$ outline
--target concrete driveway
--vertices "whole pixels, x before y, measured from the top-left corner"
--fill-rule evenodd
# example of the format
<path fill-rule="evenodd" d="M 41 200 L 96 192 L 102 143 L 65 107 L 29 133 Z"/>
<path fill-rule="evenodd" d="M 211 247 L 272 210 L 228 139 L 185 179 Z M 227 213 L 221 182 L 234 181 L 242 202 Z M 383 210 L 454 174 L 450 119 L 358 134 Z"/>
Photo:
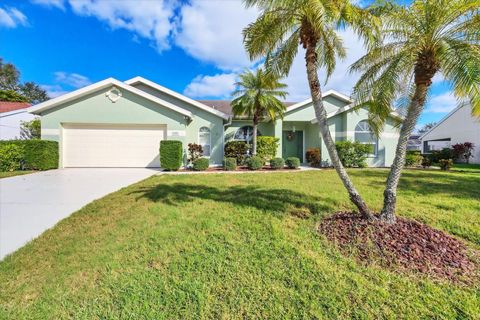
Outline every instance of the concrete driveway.
<path fill-rule="evenodd" d="M 0 179 L 0 261 L 8 254 L 13 252 L 48 229 L 52 227 L 58 222 L 92 201 L 159 172 L 153 169 L 101 168 L 81 168 L 75 169 L 60 169 L 13 177 Z"/>

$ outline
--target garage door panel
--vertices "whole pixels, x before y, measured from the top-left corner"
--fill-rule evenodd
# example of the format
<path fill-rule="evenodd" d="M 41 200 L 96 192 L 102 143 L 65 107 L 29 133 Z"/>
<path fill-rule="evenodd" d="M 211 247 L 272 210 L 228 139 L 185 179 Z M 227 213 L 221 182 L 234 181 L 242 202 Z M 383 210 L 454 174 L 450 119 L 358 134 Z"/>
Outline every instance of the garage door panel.
<path fill-rule="evenodd" d="M 126 126 L 124 125 L 119 126 L 107 125 L 65 125 L 62 138 L 63 154 L 63 167 L 159 167 L 159 145 L 161 140 L 165 138 L 166 125 L 143 126 L 133 125 Z"/>

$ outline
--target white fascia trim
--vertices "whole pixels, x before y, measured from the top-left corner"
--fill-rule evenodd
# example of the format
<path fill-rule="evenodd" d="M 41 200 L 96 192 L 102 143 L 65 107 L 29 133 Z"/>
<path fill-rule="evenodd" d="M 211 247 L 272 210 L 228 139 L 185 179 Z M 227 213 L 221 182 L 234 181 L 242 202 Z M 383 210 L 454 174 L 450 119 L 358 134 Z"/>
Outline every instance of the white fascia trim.
<path fill-rule="evenodd" d="M 322 94 L 322 99 L 328 96 L 333 96 L 341 100 L 350 104 L 354 101 L 349 97 L 345 95 L 334 90 L 328 90 Z M 308 99 L 290 106 L 286 109 L 286 113 L 287 113 L 296 109 L 304 106 L 307 104 L 312 102 L 311 98 Z"/>
<path fill-rule="evenodd" d="M 13 115 L 22 113 L 26 113 L 28 108 L 23 108 L 25 109 L 19 109 L 15 110 L 2 113 L 0 113 L 0 118 L 1 118 Z"/>
<path fill-rule="evenodd" d="M 27 109 L 28 113 L 38 114 L 41 112 L 81 97 L 95 91 L 103 88 L 107 88 L 111 86 L 115 86 L 122 89 L 142 97 L 155 103 L 168 108 L 190 118 L 193 118 L 193 114 L 186 110 L 145 92 L 115 79 L 113 78 L 109 78 L 58 97 L 36 105 Z"/>
<path fill-rule="evenodd" d="M 142 83 L 148 86 L 165 93 L 199 108 L 203 110 L 218 116 L 228 121 L 229 116 L 224 113 L 192 99 L 185 96 L 174 91 L 164 87 L 154 82 L 139 76 L 138 76 L 128 80 L 124 82 L 129 85 L 131 85 L 138 83 Z"/>
<path fill-rule="evenodd" d="M 434 126 L 427 131 L 418 138 L 419 140 L 423 140 L 424 137 L 430 133 L 435 129 L 441 124 L 444 122 L 455 113 L 460 109 L 468 104 L 469 103 L 462 103 L 462 104 L 458 106 L 449 113 L 443 118 Z"/>

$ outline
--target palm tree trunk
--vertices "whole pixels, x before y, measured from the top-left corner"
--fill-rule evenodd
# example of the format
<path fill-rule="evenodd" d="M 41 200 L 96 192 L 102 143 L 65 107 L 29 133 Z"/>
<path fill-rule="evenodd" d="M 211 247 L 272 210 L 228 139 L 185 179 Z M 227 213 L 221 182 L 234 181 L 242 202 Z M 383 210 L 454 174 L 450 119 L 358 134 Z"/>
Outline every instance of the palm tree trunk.
<path fill-rule="evenodd" d="M 406 150 L 408 140 L 412 132 L 423 109 L 425 102 L 429 86 L 429 81 L 416 84 L 415 91 L 409 106 L 406 118 L 405 118 L 401 128 L 395 156 L 392 166 L 387 179 L 386 187 L 384 191 L 384 204 L 380 214 L 380 219 L 385 222 L 390 223 L 395 223 L 396 219 L 395 215 L 396 201 L 397 198 L 396 193 L 401 173 L 405 163 Z"/>
<path fill-rule="evenodd" d="M 358 209 L 362 216 L 368 219 L 373 219 L 373 215 L 370 211 L 365 202 L 354 186 L 340 160 L 336 148 L 335 144 L 328 127 L 327 118 L 327 114 L 323 104 L 321 88 L 317 72 L 317 54 L 315 49 L 315 45 L 306 45 L 306 66 L 309 85 L 316 117 L 323 140 L 327 148 L 331 161 L 348 193 L 350 199 Z"/>
<path fill-rule="evenodd" d="M 257 155 L 257 132 L 258 120 L 256 115 L 255 114 L 253 121 L 253 129 L 252 146 L 252 155 L 255 156 Z"/>

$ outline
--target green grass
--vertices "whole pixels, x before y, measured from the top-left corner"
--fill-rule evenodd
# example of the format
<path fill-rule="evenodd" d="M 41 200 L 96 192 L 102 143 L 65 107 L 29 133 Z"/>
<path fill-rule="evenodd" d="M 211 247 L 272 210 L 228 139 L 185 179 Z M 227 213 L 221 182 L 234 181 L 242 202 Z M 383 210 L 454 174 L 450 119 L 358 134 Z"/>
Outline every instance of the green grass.
<path fill-rule="evenodd" d="M 0 263 L 0 318 L 7 319 L 116 319 L 203 319 L 212 318 L 235 319 L 271 318 L 392 319 L 432 318 L 445 319 L 473 319 L 480 314 L 480 289 L 477 284 L 469 286 L 434 281 L 415 275 L 401 274 L 374 266 L 361 266 L 352 257 L 342 256 L 337 249 L 314 231 L 320 218 L 339 210 L 348 210 L 352 208 L 334 170 L 308 172 L 253 174 L 164 175 L 147 179 L 88 205 Z M 479 174 L 412 170 L 404 173 L 400 186 L 398 210 L 401 215 L 417 219 L 462 238 L 472 248 L 480 249 L 480 178 Z M 386 170 L 351 170 L 351 174 L 358 187 L 373 208 L 379 209 Z M 310 210 L 315 215 L 305 220 L 293 217 L 290 213 L 298 207 Z"/>
<path fill-rule="evenodd" d="M 29 174 L 35 172 L 33 171 L 23 170 L 25 171 L 16 171 L 4 172 L 0 172 L 0 179 L 10 177 L 21 175 Z"/>
<path fill-rule="evenodd" d="M 454 164 L 452 170 L 456 171 L 480 173 L 480 164 Z"/>

